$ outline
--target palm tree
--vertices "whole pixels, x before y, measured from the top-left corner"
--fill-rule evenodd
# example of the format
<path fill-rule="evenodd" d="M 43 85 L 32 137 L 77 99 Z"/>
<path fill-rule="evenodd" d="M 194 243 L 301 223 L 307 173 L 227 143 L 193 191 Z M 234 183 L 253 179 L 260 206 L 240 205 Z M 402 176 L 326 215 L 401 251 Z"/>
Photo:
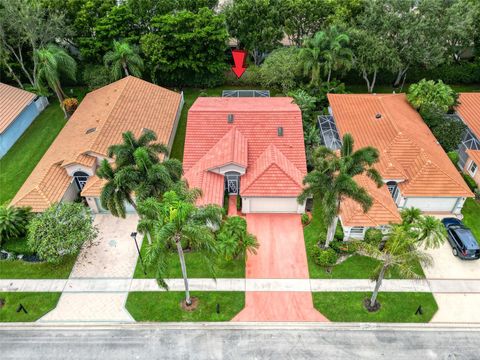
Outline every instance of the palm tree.
<path fill-rule="evenodd" d="M 409 278 L 419 278 L 419 276 L 415 271 L 418 263 L 424 266 L 429 266 L 433 263 L 431 256 L 421 251 L 418 247 L 418 241 L 405 225 L 393 225 L 391 231 L 384 246 L 381 250 L 376 246 L 363 242 L 359 242 L 359 252 L 363 254 L 379 260 L 380 263 L 372 275 L 372 279 L 376 281 L 375 287 L 371 297 L 366 307 L 371 311 L 378 309 L 377 297 L 383 280 L 386 274 L 395 269 L 403 276 Z"/>
<path fill-rule="evenodd" d="M 205 250 L 208 253 L 216 253 L 215 238 L 212 228 L 220 223 L 223 215 L 223 210 L 217 206 L 211 206 L 203 208 L 197 208 L 192 202 L 183 200 L 175 191 L 170 191 L 165 193 L 161 202 L 157 199 L 149 198 L 139 203 L 139 210 L 141 214 L 152 216 L 152 222 L 155 228 L 154 235 L 154 240 L 151 246 L 147 248 L 146 260 L 147 264 L 156 266 L 156 277 L 159 284 L 164 288 L 168 288 L 163 278 L 165 273 L 166 267 L 165 257 L 169 247 L 174 246 L 178 252 L 185 289 L 185 303 L 188 307 L 193 303 L 190 296 L 187 272 L 182 242 L 188 242 L 192 248 Z"/>
<path fill-rule="evenodd" d="M 445 242 L 447 235 L 445 227 L 441 222 L 441 221 L 432 216 L 425 216 L 421 215 L 421 210 L 416 208 L 408 208 L 401 211 L 402 220 L 403 218 L 402 224 L 412 233 L 412 237 L 418 242 L 418 245 L 422 245 L 425 249 L 432 248 L 437 248 Z"/>
<path fill-rule="evenodd" d="M 313 38 L 309 38 L 304 41 L 304 44 L 300 51 L 299 56 L 303 63 L 304 75 L 310 77 L 310 85 L 319 85 L 320 82 L 321 64 L 323 60 L 322 57 L 322 48 L 324 33 L 318 31 Z"/>
<path fill-rule="evenodd" d="M 256 250 L 258 249 L 259 245 L 255 236 L 247 231 L 247 224 L 244 218 L 237 216 L 230 216 L 225 220 L 220 231 L 217 236 L 218 250 L 227 260 L 231 260 L 247 253 L 256 254 Z"/>
<path fill-rule="evenodd" d="M 68 114 L 64 107 L 63 102 L 66 96 L 61 86 L 60 80 L 61 74 L 75 81 L 77 65 L 75 61 L 66 51 L 59 47 L 54 45 L 49 45 L 36 51 L 34 55 L 36 57 L 38 64 L 36 70 L 36 77 L 39 83 L 38 85 L 39 89 L 44 81 L 55 93 L 59 101 L 66 118 L 68 117 Z"/>
<path fill-rule="evenodd" d="M 356 176 L 364 174 L 375 182 L 379 188 L 383 185 L 382 179 L 380 175 L 373 165 L 378 162 L 379 154 L 375 148 L 371 147 L 365 147 L 358 150 L 354 151 L 354 140 L 350 134 L 345 134 L 340 152 L 340 154 L 325 147 L 319 147 L 314 151 L 312 158 L 313 170 L 305 176 L 303 183 L 305 187 L 297 200 L 302 204 L 307 198 L 312 196 L 318 199 L 323 211 L 323 218 L 328 227 L 325 245 L 326 248 L 333 239 L 337 225 L 341 201 L 345 198 L 349 198 L 360 204 L 364 212 L 368 211 L 372 204 L 372 199 L 364 188 L 360 186 L 353 178 Z"/>
<path fill-rule="evenodd" d="M 106 66 L 111 68 L 111 75 L 114 80 L 119 80 L 122 76 L 122 71 L 127 76 L 132 75 L 136 77 L 140 77 L 144 66 L 143 61 L 138 54 L 138 50 L 134 47 L 130 46 L 127 42 L 114 41 L 113 46 L 113 50 L 106 53 L 104 57 L 104 62 Z"/>
<path fill-rule="evenodd" d="M 339 28 L 335 26 L 331 26 L 324 34 L 322 37 L 322 56 L 324 63 L 325 75 L 327 75 L 327 84 L 330 83 L 332 71 L 344 70 L 348 70 L 352 67 L 353 52 L 348 46 L 350 43 L 350 37 L 345 33 L 341 32 Z"/>

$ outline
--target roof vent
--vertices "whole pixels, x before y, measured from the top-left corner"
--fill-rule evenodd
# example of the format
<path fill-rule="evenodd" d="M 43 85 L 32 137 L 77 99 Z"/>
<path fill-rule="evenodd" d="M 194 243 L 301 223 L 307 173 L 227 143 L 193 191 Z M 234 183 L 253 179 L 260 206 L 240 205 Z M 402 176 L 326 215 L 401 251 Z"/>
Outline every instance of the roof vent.
<path fill-rule="evenodd" d="M 283 127 L 278 127 L 277 130 L 277 135 L 281 137 L 282 135 L 283 137 L 284 131 Z"/>
<path fill-rule="evenodd" d="M 89 134 L 97 130 L 95 129 L 97 128 L 90 128 L 86 130 L 85 134 Z"/>
<path fill-rule="evenodd" d="M 234 114 L 228 114 L 227 117 L 227 122 L 229 123 L 233 123 L 234 119 Z"/>
<path fill-rule="evenodd" d="M 383 118 L 382 117 L 381 113 L 377 113 L 375 116 L 376 120 L 377 119 Z"/>

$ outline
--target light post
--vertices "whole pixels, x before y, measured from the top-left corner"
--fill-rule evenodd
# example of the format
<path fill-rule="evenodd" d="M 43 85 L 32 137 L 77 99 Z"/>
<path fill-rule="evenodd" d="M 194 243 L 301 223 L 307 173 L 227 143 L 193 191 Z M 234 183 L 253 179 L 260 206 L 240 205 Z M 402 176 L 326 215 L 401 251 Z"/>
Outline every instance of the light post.
<path fill-rule="evenodd" d="M 139 248 L 136 237 L 137 236 L 137 232 L 132 232 L 131 235 L 135 243 L 136 247 L 141 263 L 142 268 L 144 275 L 147 275 L 145 269 L 144 265 L 143 260 L 140 249 Z"/>

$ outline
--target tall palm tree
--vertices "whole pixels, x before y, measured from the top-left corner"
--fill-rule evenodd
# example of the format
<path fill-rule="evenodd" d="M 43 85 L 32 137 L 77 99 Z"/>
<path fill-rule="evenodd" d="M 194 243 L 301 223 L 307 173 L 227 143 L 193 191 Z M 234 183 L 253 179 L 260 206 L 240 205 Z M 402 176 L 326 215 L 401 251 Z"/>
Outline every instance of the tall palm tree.
<path fill-rule="evenodd" d="M 319 204 L 322 206 L 324 223 L 328 225 L 327 235 L 325 245 L 326 248 L 333 239 L 337 225 L 341 201 L 345 198 L 349 198 L 360 204 L 364 212 L 368 211 L 372 205 L 372 199 L 364 188 L 358 185 L 354 178 L 355 176 L 364 174 L 375 182 L 379 188 L 383 185 L 382 179 L 380 175 L 373 165 L 378 162 L 379 156 L 377 149 L 370 147 L 365 147 L 354 151 L 354 140 L 350 134 L 345 134 L 343 138 L 340 154 L 325 147 L 318 147 L 314 152 L 312 158 L 313 170 L 306 175 L 303 182 L 305 186 L 298 199 L 300 203 L 304 202 L 308 197 L 312 196 L 320 200 Z"/>
<path fill-rule="evenodd" d="M 152 198 L 147 199 L 139 203 L 139 212 L 153 217 L 152 221 L 155 227 L 153 244 L 147 248 L 146 261 L 148 264 L 156 266 L 156 277 L 158 282 L 162 287 L 167 288 L 167 285 L 163 279 L 166 268 L 166 255 L 169 247 L 174 246 L 177 250 L 180 262 L 185 288 L 185 304 L 189 307 L 192 303 L 190 295 L 187 271 L 182 242 L 188 242 L 193 248 L 205 250 L 208 253 L 216 253 L 215 238 L 212 228 L 212 224 L 220 224 L 224 210 L 217 206 L 211 206 L 203 208 L 197 208 L 192 202 L 183 200 L 175 191 L 170 191 L 165 193 L 162 201 Z"/>
<path fill-rule="evenodd" d="M 327 76 L 327 84 L 329 84 L 331 79 L 332 71 L 344 70 L 348 70 L 352 67 L 353 51 L 348 47 L 350 43 L 350 39 L 348 35 L 340 30 L 337 26 L 331 26 L 324 34 L 322 37 L 322 56 L 324 63 L 324 71 Z"/>
<path fill-rule="evenodd" d="M 66 118 L 69 116 L 63 104 L 63 102 L 66 96 L 61 86 L 60 77 L 63 75 L 75 81 L 77 66 L 75 60 L 63 49 L 54 45 L 47 45 L 47 46 L 36 51 L 34 55 L 36 57 L 38 64 L 36 70 L 36 77 L 39 82 L 39 88 L 44 81 L 53 91 L 54 91 L 59 101 Z"/>
<path fill-rule="evenodd" d="M 359 251 L 363 254 L 374 258 L 380 261 L 380 263 L 372 275 L 372 279 L 376 281 L 375 287 L 367 307 L 371 310 L 375 310 L 377 303 L 377 297 L 384 277 L 392 270 L 396 270 L 403 276 L 409 278 L 418 278 L 419 276 L 415 271 L 418 263 L 424 266 L 429 266 L 433 263 L 430 255 L 420 250 L 418 246 L 418 241 L 404 225 L 394 225 L 382 249 L 380 249 L 376 246 L 362 242 L 359 243 Z"/>
<path fill-rule="evenodd" d="M 122 72 L 127 76 L 132 75 L 136 77 L 141 77 L 144 64 L 138 53 L 138 50 L 125 42 L 114 41 L 113 46 L 113 50 L 106 53 L 104 57 L 104 62 L 106 66 L 111 68 L 111 75 L 114 80 L 118 80 L 123 77 Z"/>
<path fill-rule="evenodd" d="M 304 41 L 304 44 L 300 51 L 299 56 L 302 62 L 303 66 L 304 75 L 310 77 L 310 85 L 320 85 L 321 65 L 323 60 L 322 55 L 322 45 L 324 41 L 324 33 L 318 32 L 312 37 L 314 38 L 309 38 Z"/>

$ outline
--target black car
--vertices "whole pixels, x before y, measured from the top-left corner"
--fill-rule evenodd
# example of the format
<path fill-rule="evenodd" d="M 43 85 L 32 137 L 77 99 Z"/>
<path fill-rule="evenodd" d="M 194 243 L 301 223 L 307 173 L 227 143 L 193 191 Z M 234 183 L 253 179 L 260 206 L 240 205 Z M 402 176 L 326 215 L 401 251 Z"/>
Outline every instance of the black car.
<path fill-rule="evenodd" d="M 453 249 L 453 254 L 458 257 L 465 260 L 474 260 L 480 258 L 480 248 L 477 241 L 474 236 L 470 229 L 465 226 L 461 221 L 455 218 L 446 218 L 441 221 L 445 226 L 447 230 L 449 243 L 450 243 Z"/>

